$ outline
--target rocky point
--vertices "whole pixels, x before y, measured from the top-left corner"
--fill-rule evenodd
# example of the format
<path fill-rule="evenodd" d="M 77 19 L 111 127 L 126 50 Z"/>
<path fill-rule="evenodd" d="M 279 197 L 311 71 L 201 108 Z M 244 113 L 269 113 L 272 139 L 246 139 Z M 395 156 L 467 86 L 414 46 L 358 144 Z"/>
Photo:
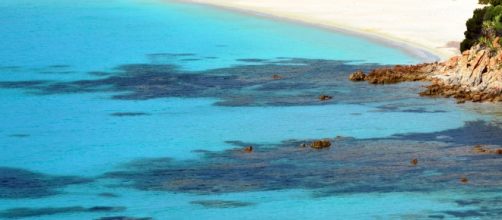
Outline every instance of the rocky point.
<path fill-rule="evenodd" d="M 375 69 L 366 75 L 360 72 L 356 72 L 350 75 L 349 79 L 356 81 L 364 80 L 372 84 L 388 84 L 409 81 L 428 81 L 432 83 L 419 95 L 423 96 L 452 97 L 457 99 L 459 103 L 467 101 L 480 102 L 486 101 L 495 102 L 502 101 L 502 46 L 498 43 L 500 39 L 496 38 L 490 46 L 477 45 L 457 56 L 455 56 L 444 62 L 429 63 L 416 65 L 410 65 L 404 66 L 400 65 L 392 67 Z"/>

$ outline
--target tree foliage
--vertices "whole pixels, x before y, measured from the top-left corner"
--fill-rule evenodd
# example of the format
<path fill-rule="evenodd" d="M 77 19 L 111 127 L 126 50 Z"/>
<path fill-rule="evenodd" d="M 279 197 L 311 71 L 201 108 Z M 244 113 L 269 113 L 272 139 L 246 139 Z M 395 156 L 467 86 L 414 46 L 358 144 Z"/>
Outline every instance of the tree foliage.
<path fill-rule="evenodd" d="M 465 37 L 460 46 L 461 52 L 470 49 L 474 45 L 481 43 L 479 39 L 484 39 L 484 41 L 492 39 L 497 36 L 502 36 L 502 0 L 479 0 L 479 4 L 490 4 L 483 8 L 474 10 L 473 17 L 466 22 L 467 29 L 464 33 Z"/>

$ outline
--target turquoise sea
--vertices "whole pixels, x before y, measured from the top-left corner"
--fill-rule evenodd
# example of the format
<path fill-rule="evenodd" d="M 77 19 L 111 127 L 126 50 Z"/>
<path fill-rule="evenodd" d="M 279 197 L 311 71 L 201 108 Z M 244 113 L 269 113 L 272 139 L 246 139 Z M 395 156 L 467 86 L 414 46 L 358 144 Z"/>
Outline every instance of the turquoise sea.
<path fill-rule="evenodd" d="M 387 44 L 357 36 L 294 23 L 169 0 L 2 0 L 0 8 L 0 219 L 99 219 L 103 220 L 166 219 L 437 219 L 450 218 L 502 219 L 502 157 L 496 155 L 474 154 L 471 149 L 478 143 L 492 148 L 502 145 L 502 108 L 495 104 L 456 104 L 454 100 L 418 97 L 423 83 L 413 83 L 379 86 L 349 82 L 346 77 L 353 71 L 370 69 L 385 65 L 420 63 L 422 59 Z M 316 150 L 301 146 L 314 140 L 329 138 L 333 144 L 329 149 Z M 333 96 L 333 100 L 319 101 L 320 94 Z M 246 146 L 253 146 L 254 151 L 248 154 L 242 150 Z M 419 161 L 415 167 L 409 163 L 415 157 Z"/>

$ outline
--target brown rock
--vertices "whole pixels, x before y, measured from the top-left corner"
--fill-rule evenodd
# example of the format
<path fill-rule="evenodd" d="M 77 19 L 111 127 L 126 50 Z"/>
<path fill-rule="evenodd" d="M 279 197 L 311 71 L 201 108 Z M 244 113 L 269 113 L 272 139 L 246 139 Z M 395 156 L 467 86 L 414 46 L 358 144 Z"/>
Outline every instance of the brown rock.
<path fill-rule="evenodd" d="M 472 96 L 472 101 L 475 102 L 480 102 L 482 99 L 481 95 L 477 94 L 476 94 Z"/>
<path fill-rule="evenodd" d="M 365 75 L 364 72 L 360 71 L 357 71 L 355 72 L 351 74 L 350 73 L 349 80 L 354 81 L 364 81 L 366 77 L 366 73 Z"/>
<path fill-rule="evenodd" d="M 244 152 L 249 153 L 253 152 L 253 146 L 248 146 L 244 147 Z"/>
<path fill-rule="evenodd" d="M 415 65 L 405 66 L 397 65 L 393 67 L 389 68 L 379 68 L 372 71 L 364 78 L 370 83 L 373 84 L 390 84 L 408 81 L 421 81 L 426 79 L 428 74 L 429 76 L 436 67 L 436 64 L 421 64 L 419 65 Z"/>
<path fill-rule="evenodd" d="M 320 95 L 319 98 L 319 100 L 324 101 L 330 100 L 334 97 L 331 96 L 325 95 Z"/>
<path fill-rule="evenodd" d="M 447 61 L 446 60 L 446 64 L 445 62 L 444 65 L 450 68 L 454 67 L 454 66 L 458 65 L 458 62 L 460 58 L 459 56 L 455 56 L 451 58 Z"/>
<path fill-rule="evenodd" d="M 458 100 L 459 104 L 466 101 L 481 102 L 489 101 L 494 102 L 502 101 L 502 46 L 498 44 L 499 40 L 494 45 L 499 49 L 494 52 L 493 48 L 482 47 L 478 45 L 474 46 L 469 50 L 462 53 L 462 56 L 456 56 L 451 58 L 446 62 L 403 66 L 399 65 L 392 67 L 378 68 L 368 73 L 364 78 L 368 83 L 375 84 L 388 84 L 409 81 L 428 81 L 432 82 L 425 91 L 420 93 L 421 96 L 446 97 L 453 97 Z M 360 80 L 357 72 L 348 77 L 352 80 Z"/>
<path fill-rule="evenodd" d="M 501 46 L 499 42 L 500 42 L 500 37 L 496 37 L 493 41 L 492 43 L 493 47 L 498 48 L 502 47 Z"/>
<path fill-rule="evenodd" d="M 485 150 L 482 145 L 477 145 L 473 148 L 473 152 L 478 153 L 484 153 L 486 152 L 486 148 Z"/>
<path fill-rule="evenodd" d="M 485 148 L 481 145 L 477 145 L 471 150 L 475 153 L 482 154 L 496 154 L 501 155 L 502 153 L 502 148 L 496 149 L 489 149 Z"/>
<path fill-rule="evenodd" d="M 461 177 L 460 180 L 461 183 L 466 184 L 469 182 L 468 178 L 466 177 Z"/>
<path fill-rule="evenodd" d="M 413 159 L 410 161 L 411 165 L 416 166 L 418 163 L 418 159 L 414 158 L 416 159 Z"/>
<path fill-rule="evenodd" d="M 327 148 L 331 146 L 331 142 L 328 140 L 318 140 L 313 142 L 312 142 L 310 146 L 315 149 L 320 149 Z"/>

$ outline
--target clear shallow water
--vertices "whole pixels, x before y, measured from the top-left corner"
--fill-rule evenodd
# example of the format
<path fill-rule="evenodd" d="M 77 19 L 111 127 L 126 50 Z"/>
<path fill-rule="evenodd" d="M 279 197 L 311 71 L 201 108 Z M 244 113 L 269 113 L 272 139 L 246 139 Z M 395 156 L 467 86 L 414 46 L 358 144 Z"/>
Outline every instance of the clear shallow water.
<path fill-rule="evenodd" d="M 268 20 L 199 6 L 151 1 L 38 1 L 25 0 L 0 2 L 1 39 L 0 58 L 0 167 L 0 197 L 0 217 L 28 217 L 27 212 L 34 219 L 92 219 L 107 216 L 151 217 L 157 219 L 224 219 L 375 218 L 494 217 L 500 214 L 500 193 L 479 191 L 499 189 L 501 177 L 496 168 L 501 158 L 472 156 L 468 149 L 476 144 L 500 144 L 498 125 L 484 123 L 497 120 L 499 116 L 479 113 L 476 107 L 458 106 L 451 100 L 418 98 L 419 84 L 406 84 L 378 87 L 346 81 L 349 72 L 359 69 L 370 69 L 382 64 L 414 63 L 419 61 L 396 48 L 390 48 L 359 38 L 289 23 Z M 338 141 L 332 149 L 322 153 L 298 148 L 301 143 L 318 138 L 333 138 L 337 136 L 353 137 Z M 239 148 L 249 143 L 257 148 L 256 154 L 249 156 L 229 149 Z M 414 170 L 407 165 L 414 156 L 424 161 L 424 166 Z M 324 103 L 317 101 L 319 94 L 335 95 L 334 100 Z M 471 186 L 460 185 L 457 180 L 464 175 L 471 177 Z M 272 74 L 280 74 L 284 79 L 272 80 Z M 32 208 L 32 210 L 6 210 L 13 208 Z M 486 175 L 478 175 L 486 167 Z"/>

